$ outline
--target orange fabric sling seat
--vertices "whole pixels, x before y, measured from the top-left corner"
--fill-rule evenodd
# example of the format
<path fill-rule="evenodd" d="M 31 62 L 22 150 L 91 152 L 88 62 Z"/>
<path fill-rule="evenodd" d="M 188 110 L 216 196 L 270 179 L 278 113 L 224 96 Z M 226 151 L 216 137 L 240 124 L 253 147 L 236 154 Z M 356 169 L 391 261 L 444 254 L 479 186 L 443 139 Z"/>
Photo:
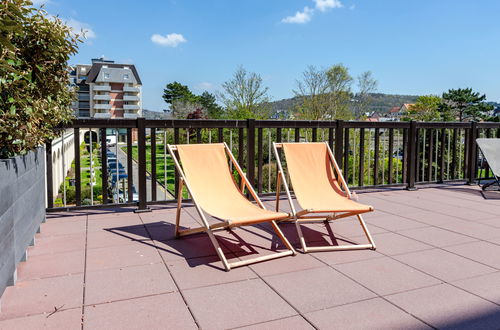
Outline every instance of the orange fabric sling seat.
<path fill-rule="evenodd" d="M 202 233 L 207 233 L 226 271 L 233 268 L 283 257 L 295 255 L 296 251 L 284 235 L 275 221 L 289 219 L 291 215 L 287 213 L 267 210 L 239 165 L 232 154 L 226 143 L 218 144 L 168 145 L 167 147 L 180 177 L 178 189 L 175 235 L 179 237 Z M 225 255 L 214 234 L 215 230 L 230 230 L 234 227 L 257 224 L 257 223 L 267 222 L 284 245 L 287 250 L 253 258 L 229 262 Z M 182 204 L 183 186 L 187 189 L 194 203 L 195 208 L 202 222 L 202 226 L 194 228 L 181 228 L 180 223 Z M 205 213 L 221 220 L 220 222 L 210 224 Z M 237 185 L 232 170 L 240 177 L 241 185 Z M 254 198 L 255 204 L 245 196 L 245 190 Z M 231 161 L 232 169 L 228 166 Z"/>
<path fill-rule="evenodd" d="M 377 249 L 361 214 L 373 211 L 373 207 L 359 203 L 351 199 L 350 191 L 340 169 L 327 143 L 314 143 L 274 143 L 274 150 L 278 168 L 276 204 L 276 210 L 279 210 L 279 194 L 282 180 L 284 185 L 302 248 L 304 252 L 332 251 L 366 249 Z M 330 221 L 356 216 L 369 244 L 334 245 L 326 246 L 307 246 L 306 240 L 302 231 L 300 223 L 309 222 L 323 222 L 328 226 Z M 295 197 L 302 210 L 296 210 L 283 169 L 278 148 L 282 148 L 285 156 L 287 170 Z"/>
<path fill-rule="evenodd" d="M 295 196 L 300 206 L 311 213 L 344 212 L 348 212 L 363 213 L 373 211 L 373 207 L 359 203 L 348 198 L 345 192 L 341 189 L 332 167 L 330 157 L 325 143 L 283 143 L 283 149 L 285 154 L 287 167 Z"/>
<path fill-rule="evenodd" d="M 287 213 L 271 211 L 261 208 L 247 199 L 238 188 L 230 169 L 226 155 L 224 144 L 185 145 L 177 145 L 177 148 L 186 179 L 189 183 L 192 195 L 203 210 L 214 217 L 227 221 L 232 225 L 250 224 L 274 220 L 282 220 L 291 216 Z"/>

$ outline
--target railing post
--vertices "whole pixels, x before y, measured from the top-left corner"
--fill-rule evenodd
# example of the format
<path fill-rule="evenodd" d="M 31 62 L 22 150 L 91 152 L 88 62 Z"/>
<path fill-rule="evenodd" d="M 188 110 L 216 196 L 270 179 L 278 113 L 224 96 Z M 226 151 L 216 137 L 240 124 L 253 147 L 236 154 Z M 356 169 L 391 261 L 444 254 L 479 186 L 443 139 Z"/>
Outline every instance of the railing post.
<path fill-rule="evenodd" d="M 468 184 L 473 186 L 476 176 L 477 172 L 476 168 L 477 164 L 477 154 L 476 156 L 477 151 L 476 147 L 477 129 L 477 122 L 473 121 L 471 123 L 470 131 L 468 135 L 469 141 L 467 141 L 469 147 L 468 158 Z"/>
<path fill-rule="evenodd" d="M 335 149 L 334 151 L 335 157 L 337 164 L 341 165 L 343 160 L 343 135 L 344 137 L 343 128 L 343 121 L 341 120 L 337 120 L 336 124 L 335 135 Z"/>
<path fill-rule="evenodd" d="M 417 161 L 416 148 L 417 123 L 413 119 L 410 123 L 408 138 L 407 153 L 408 151 L 407 164 L 407 190 L 416 190 L 415 186 L 416 164 Z"/>
<path fill-rule="evenodd" d="M 75 194 L 76 206 L 80 206 L 81 204 L 81 170 L 80 147 L 80 135 L 79 128 L 74 128 L 74 151 L 75 173 Z"/>
<path fill-rule="evenodd" d="M 137 118 L 138 136 L 138 176 L 139 192 L 139 196 L 138 209 L 135 210 L 136 213 L 145 212 L 149 212 L 150 210 L 147 206 L 146 168 L 146 137 L 145 118 Z"/>
<path fill-rule="evenodd" d="M 255 119 L 247 119 L 247 179 L 254 188 L 255 168 Z"/>
<path fill-rule="evenodd" d="M 53 208 L 54 206 L 53 191 L 53 178 L 52 157 L 52 141 L 48 141 L 45 146 L 46 160 L 46 164 L 47 194 L 47 207 L 49 208 Z"/>

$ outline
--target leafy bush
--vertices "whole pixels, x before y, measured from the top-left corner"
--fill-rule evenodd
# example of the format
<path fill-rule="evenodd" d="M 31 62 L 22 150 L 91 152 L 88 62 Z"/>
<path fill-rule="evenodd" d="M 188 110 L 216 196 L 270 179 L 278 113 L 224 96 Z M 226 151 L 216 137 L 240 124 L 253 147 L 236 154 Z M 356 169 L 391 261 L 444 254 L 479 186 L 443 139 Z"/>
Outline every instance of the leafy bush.
<path fill-rule="evenodd" d="M 0 4 L 0 158 L 7 158 L 33 149 L 56 136 L 55 128 L 72 119 L 71 103 L 75 96 L 74 90 L 68 87 L 68 67 L 67 62 L 71 56 L 77 52 L 77 44 L 81 41 L 63 21 L 57 17 L 51 17 L 42 9 L 33 8 L 31 2 L 26 0 L 2 0 Z"/>

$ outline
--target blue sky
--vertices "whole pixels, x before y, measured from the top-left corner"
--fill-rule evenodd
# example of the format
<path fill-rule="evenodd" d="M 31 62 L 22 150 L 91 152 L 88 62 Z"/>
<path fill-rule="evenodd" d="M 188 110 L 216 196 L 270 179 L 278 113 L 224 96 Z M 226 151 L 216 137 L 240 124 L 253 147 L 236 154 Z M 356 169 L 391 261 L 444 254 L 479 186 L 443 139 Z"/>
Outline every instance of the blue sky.
<path fill-rule="evenodd" d="M 151 0 L 113 0 L 99 1 L 49 0 L 44 7 L 49 13 L 58 15 L 74 27 L 87 29 L 88 38 L 70 64 L 89 63 L 91 58 L 103 55 L 118 62 L 135 63 L 143 82 L 143 105 L 145 109 L 158 110 L 167 108 L 161 97 L 165 83 L 176 81 L 186 84 L 197 94 L 206 89 L 215 92 L 224 81 L 228 80 L 239 65 L 262 76 L 272 98 L 276 100 L 293 96 L 296 81 L 309 64 L 324 68 L 340 62 L 349 67 L 353 76 L 370 69 L 379 83 L 379 92 L 405 94 L 440 94 L 450 88 L 469 87 L 486 94 L 489 100 L 500 101 L 500 1 L 426 0 L 415 1 L 395 0 Z"/>

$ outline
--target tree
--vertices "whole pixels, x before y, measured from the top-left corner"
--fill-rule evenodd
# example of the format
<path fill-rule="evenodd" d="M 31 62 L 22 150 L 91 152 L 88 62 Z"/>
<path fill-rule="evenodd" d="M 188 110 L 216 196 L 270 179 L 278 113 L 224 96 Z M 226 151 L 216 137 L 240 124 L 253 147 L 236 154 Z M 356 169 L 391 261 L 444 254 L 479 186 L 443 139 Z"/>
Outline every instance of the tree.
<path fill-rule="evenodd" d="M 196 102 L 196 97 L 190 90 L 186 85 L 182 85 L 181 83 L 175 81 L 167 84 L 164 90 L 163 98 L 167 104 L 173 105 L 176 101 L 191 102 Z"/>
<path fill-rule="evenodd" d="M 205 91 L 198 97 L 198 101 L 205 111 L 210 119 L 218 119 L 223 117 L 224 112 L 223 108 L 219 105 L 217 104 L 215 95 L 212 94 L 206 91 Z"/>
<path fill-rule="evenodd" d="M 462 121 L 475 120 L 480 120 L 485 118 L 488 116 L 489 112 L 493 110 L 493 106 L 484 102 L 486 99 L 486 95 L 481 95 L 477 92 L 473 92 L 471 88 L 466 88 L 464 89 L 451 89 L 447 92 L 443 93 L 442 97 L 443 101 L 439 108 L 442 118 L 449 121 L 456 120 Z"/>
<path fill-rule="evenodd" d="M 73 118 L 71 104 L 76 95 L 74 89 L 68 87 L 68 59 L 76 53 L 80 39 L 61 19 L 49 15 L 42 9 L 32 8 L 32 2 L 24 0 L 2 0 L 0 4 L 0 158 L 7 158 L 33 149 L 57 136 L 56 127 L 63 123 L 69 122 Z"/>
<path fill-rule="evenodd" d="M 358 119 L 362 116 L 369 112 L 369 107 L 372 102 L 372 98 L 370 94 L 376 92 L 378 83 L 371 71 L 366 71 L 358 76 L 357 79 L 359 91 L 358 92 L 355 99 L 356 102 L 355 107 L 355 118 Z"/>
<path fill-rule="evenodd" d="M 302 80 L 296 80 L 297 89 L 293 91 L 295 95 L 300 98 L 300 105 L 298 108 L 298 115 L 301 119 L 314 120 L 320 120 L 324 118 L 328 111 L 329 103 L 328 99 L 329 99 L 328 91 L 329 85 L 325 70 L 318 69 L 314 66 L 310 65 L 302 74 Z"/>
<path fill-rule="evenodd" d="M 426 95 L 422 96 L 419 96 L 414 104 L 409 106 L 408 112 L 404 115 L 403 120 L 431 121 L 436 121 L 441 119 L 439 109 L 442 102 L 441 97 L 434 95 Z"/>
<path fill-rule="evenodd" d="M 269 117 L 270 113 L 270 108 L 265 105 L 269 102 L 268 87 L 264 87 L 261 76 L 256 73 L 248 72 L 242 67 L 238 67 L 231 80 L 227 81 L 222 84 L 223 92 L 219 94 L 220 99 L 227 109 L 227 117 L 235 119 L 245 119 L 249 118 L 264 119 Z"/>
<path fill-rule="evenodd" d="M 352 118 L 352 113 L 350 109 L 351 91 L 351 87 L 353 79 L 350 75 L 347 67 L 341 64 L 336 64 L 326 71 L 326 75 L 328 80 L 329 104 L 330 102 L 328 117 L 327 119 L 340 119 L 347 120 Z"/>

